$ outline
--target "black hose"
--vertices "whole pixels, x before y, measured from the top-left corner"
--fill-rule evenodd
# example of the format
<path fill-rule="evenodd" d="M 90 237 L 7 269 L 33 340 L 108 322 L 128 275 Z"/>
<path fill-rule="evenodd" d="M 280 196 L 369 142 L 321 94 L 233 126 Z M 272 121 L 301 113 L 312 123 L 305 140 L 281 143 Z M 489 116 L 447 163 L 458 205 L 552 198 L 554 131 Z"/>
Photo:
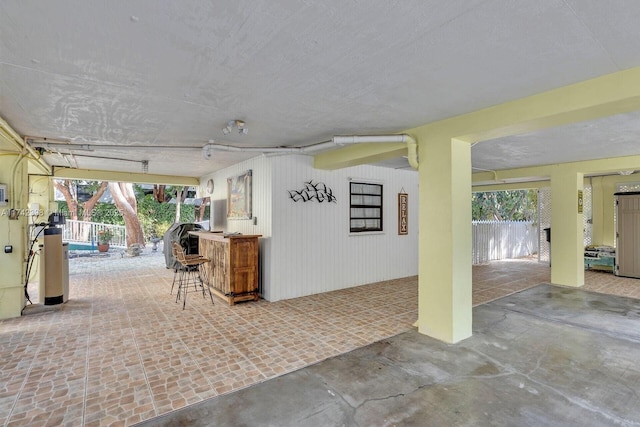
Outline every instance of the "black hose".
<path fill-rule="evenodd" d="M 31 304 L 33 304 L 28 293 L 28 287 L 29 279 L 33 262 L 33 256 L 36 254 L 33 252 L 33 248 L 38 239 L 40 234 L 44 231 L 45 227 L 51 225 L 46 223 L 40 223 L 38 224 L 33 224 L 36 226 L 41 227 L 41 228 L 31 242 L 28 254 L 25 270 L 25 280 L 24 291 L 26 300 Z"/>

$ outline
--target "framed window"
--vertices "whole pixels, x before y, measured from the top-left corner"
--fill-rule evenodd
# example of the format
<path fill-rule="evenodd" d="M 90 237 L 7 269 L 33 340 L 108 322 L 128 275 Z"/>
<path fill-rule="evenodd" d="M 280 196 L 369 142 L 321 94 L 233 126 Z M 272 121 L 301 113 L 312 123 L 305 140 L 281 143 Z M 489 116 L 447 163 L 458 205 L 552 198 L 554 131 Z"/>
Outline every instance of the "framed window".
<path fill-rule="evenodd" d="M 383 186 L 380 184 L 376 184 L 357 182 L 350 182 L 350 232 L 355 233 L 364 232 L 383 231 Z"/>

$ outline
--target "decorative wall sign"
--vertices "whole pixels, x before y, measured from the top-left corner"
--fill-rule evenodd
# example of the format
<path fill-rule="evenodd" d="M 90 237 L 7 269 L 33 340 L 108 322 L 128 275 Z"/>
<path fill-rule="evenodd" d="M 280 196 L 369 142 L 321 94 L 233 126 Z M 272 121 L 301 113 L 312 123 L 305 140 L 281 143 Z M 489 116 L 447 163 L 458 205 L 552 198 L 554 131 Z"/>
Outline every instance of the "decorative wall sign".
<path fill-rule="evenodd" d="M 227 218 L 234 219 L 252 219 L 252 171 L 249 170 L 239 175 L 227 179 L 228 188 L 227 197 Z"/>
<path fill-rule="evenodd" d="M 578 190 L 578 213 L 583 213 L 583 192 L 582 190 Z"/>
<path fill-rule="evenodd" d="M 321 182 L 315 183 L 311 180 L 304 183 L 306 185 L 300 190 L 288 190 L 291 199 L 295 202 L 301 201 L 305 202 L 315 200 L 320 203 L 325 202 L 331 202 L 336 203 L 336 199 L 331 189 Z"/>
<path fill-rule="evenodd" d="M 398 235 L 408 235 L 408 193 L 398 193 Z"/>

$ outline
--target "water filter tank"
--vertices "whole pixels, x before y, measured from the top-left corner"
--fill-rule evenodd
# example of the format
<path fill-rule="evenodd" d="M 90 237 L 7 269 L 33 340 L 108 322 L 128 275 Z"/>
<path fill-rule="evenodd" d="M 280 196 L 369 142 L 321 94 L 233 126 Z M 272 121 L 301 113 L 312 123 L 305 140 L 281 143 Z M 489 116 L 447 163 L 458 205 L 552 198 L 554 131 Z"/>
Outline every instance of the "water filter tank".
<path fill-rule="evenodd" d="M 53 305 L 60 304 L 68 300 L 68 277 L 69 273 L 68 264 L 68 244 L 63 244 L 62 239 L 62 228 L 50 227 L 44 230 L 43 243 L 39 244 L 40 250 L 40 280 L 39 287 L 40 301 L 47 305 Z"/>

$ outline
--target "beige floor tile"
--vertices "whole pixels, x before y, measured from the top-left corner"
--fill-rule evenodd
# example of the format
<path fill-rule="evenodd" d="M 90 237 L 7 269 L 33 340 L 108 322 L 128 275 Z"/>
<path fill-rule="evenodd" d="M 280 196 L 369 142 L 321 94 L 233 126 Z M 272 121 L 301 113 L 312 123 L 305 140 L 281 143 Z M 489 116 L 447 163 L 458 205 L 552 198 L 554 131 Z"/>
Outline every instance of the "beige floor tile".
<path fill-rule="evenodd" d="M 163 254 L 150 252 L 136 258 L 98 257 L 75 259 L 70 264 L 70 301 L 62 306 L 0 322 L 0 424 L 11 426 L 39 426 L 55 425 L 82 426 L 129 425 L 199 401 L 246 387 L 405 331 L 417 320 L 418 277 L 397 279 L 316 295 L 271 303 L 262 300 L 230 306 L 217 298 L 214 305 L 200 294 L 189 293 L 185 310 L 176 301 L 176 292 L 170 293 L 174 272 L 165 268 Z M 549 281 L 550 267 L 530 260 L 496 262 L 473 267 L 473 304 L 477 305 Z M 615 277 L 610 273 L 587 271 L 584 289 L 640 298 L 640 280 Z M 32 300 L 37 300 L 37 285 L 31 283 Z"/>

